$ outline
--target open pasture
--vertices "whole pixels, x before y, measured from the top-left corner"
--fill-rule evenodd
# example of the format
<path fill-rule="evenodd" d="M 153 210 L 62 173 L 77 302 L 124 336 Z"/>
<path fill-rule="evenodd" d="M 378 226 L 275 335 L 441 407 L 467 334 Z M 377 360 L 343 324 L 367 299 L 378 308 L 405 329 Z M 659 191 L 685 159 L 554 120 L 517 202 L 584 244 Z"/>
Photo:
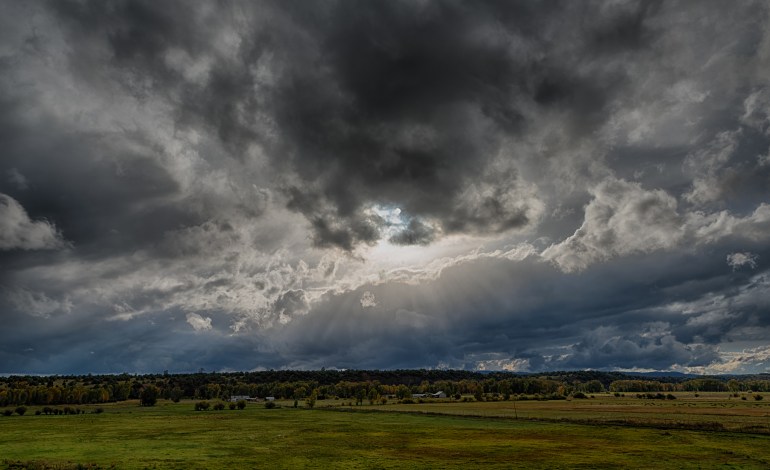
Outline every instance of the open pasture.
<path fill-rule="evenodd" d="M 439 415 L 412 413 L 346 412 L 335 409 L 266 408 L 252 403 L 245 410 L 193 411 L 193 402 L 173 403 L 162 401 L 155 407 L 142 408 L 135 401 L 103 406 L 105 413 L 58 416 L 34 416 L 34 407 L 24 416 L 0 417 L 0 468 L 75 468 L 79 465 L 101 468 L 464 468 L 661 468 L 662 462 L 670 468 L 770 468 L 770 435 L 703 431 L 524 420 L 451 416 L 449 412 L 475 414 L 485 409 L 491 417 L 503 413 L 511 402 L 386 405 L 371 408 L 396 411 L 405 406 L 412 410 L 446 411 Z M 547 415 L 546 408 L 568 406 L 587 407 L 589 402 L 531 402 L 522 407 Z M 353 407 L 357 412 L 370 407 Z"/>
<path fill-rule="evenodd" d="M 540 401 L 536 400 L 465 402 L 458 403 L 448 400 L 426 400 L 422 403 L 366 406 L 367 408 L 392 411 L 430 413 L 476 417 L 526 419 L 604 424 L 620 424 L 666 428 L 707 429 L 723 429 L 729 431 L 770 433 L 770 399 L 754 400 L 754 394 L 743 393 L 737 397 L 725 392 L 698 393 L 681 392 L 673 394 L 676 400 L 636 398 L 637 393 L 628 393 L 620 397 L 609 394 L 594 394 L 594 398 Z"/>

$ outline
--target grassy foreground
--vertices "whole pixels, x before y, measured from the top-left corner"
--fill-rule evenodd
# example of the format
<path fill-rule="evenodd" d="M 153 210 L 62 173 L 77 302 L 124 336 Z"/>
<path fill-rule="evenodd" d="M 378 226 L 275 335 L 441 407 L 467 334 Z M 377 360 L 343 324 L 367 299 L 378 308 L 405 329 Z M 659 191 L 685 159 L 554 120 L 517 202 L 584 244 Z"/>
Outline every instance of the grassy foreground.
<path fill-rule="evenodd" d="M 135 402 L 104 406 L 105 413 L 62 416 L 22 416 L 0 417 L 0 468 L 75 468 L 79 465 L 94 468 L 475 468 L 770 468 L 770 436 L 744 433 L 713 432 L 591 425 L 404 413 L 348 412 L 319 409 L 265 408 L 251 404 L 244 410 L 194 412 L 192 402 L 176 404 L 162 402 L 154 408 L 141 408 Z"/>

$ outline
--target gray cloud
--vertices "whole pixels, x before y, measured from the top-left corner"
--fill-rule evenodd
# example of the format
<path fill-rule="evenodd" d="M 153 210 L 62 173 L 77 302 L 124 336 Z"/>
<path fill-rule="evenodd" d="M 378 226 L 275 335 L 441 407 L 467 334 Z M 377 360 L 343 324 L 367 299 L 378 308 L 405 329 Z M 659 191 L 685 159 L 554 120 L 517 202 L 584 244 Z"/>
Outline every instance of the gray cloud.
<path fill-rule="evenodd" d="M 66 244 L 55 227 L 45 220 L 32 221 L 27 213 L 19 203 L 8 195 L 0 193 L 0 250 L 10 250 L 17 249 L 26 250 L 55 249 L 64 247 Z"/>
<path fill-rule="evenodd" d="M 0 5 L 0 312 L 0 372 L 136 371 L 279 367 L 452 367 L 544 370 L 562 368 L 639 368 L 708 371 L 764 371 L 770 220 L 770 123 L 768 6 L 762 2 L 523 2 L 224 2 L 64 1 Z"/>

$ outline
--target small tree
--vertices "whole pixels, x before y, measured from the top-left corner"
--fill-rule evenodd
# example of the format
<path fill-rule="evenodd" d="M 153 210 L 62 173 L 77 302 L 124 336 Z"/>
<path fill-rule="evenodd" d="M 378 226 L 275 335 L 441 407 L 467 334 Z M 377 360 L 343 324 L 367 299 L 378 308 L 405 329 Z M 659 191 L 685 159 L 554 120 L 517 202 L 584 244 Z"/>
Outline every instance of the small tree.
<path fill-rule="evenodd" d="M 178 403 L 182 397 L 184 393 L 182 389 L 178 387 L 174 387 L 170 392 L 170 398 L 174 403 Z"/>
<path fill-rule="evenodd" d="M 306 405 L 310 408 L 314 408 L 317 398 L 317 391 L 313 390 L 311 393 L 305 400 Z"/>
<path fill-rule="evenodd" d="M 157 399 L 159 394 L 159 390 L 156 386 L 152 385 L 145 385 L 140 394 L 140 402 L 141 406 L 153 406 L 157 403 Z"/>

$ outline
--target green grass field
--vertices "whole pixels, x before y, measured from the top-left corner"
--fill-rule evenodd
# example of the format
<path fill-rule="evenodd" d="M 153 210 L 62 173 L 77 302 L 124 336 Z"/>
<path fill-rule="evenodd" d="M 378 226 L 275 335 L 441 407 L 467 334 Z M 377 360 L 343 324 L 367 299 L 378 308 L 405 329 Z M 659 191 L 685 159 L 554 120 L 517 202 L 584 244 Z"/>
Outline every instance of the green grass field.
<path fill-rule="evenodd" d="M 674 400 L 637 399 L 633 392 L 617 398 L 611 394 L 594 394 L 595 398 L 558 401 L 510 401 L 455 403 L 447 400 L 426 401 L 425 403 L 405 405 L 387 405 L 384 409 L 376 405 L 368 408 L 395 411 L 482 417 L 492 417 L 583 422 L 598 424 L 622 424 L 668 428 L 715 428 L 730 431 L 770 433 L 770 400 L 755 401 L 751 394 L 742 394 L 748 399 L 744 400 L 727 392 L 700 393 L 681 392 L 673 394 L 678 398 Z"/>
<path fill-rule="evenodd" d="M 770 434 L 703 431 L 508 419 L 510 402 L 395 405 L 375 406 L 376 412 L 368 407 L 323 407 L 334 402 L 319 401 L 316 409 L 266 408 L 252 403 L 244 410 L 194 412 L 192 402 L 162 403 L 147 409 L 130 402 L 103 406 L 105 413 L 62 416 L 34 416 L 35 407 L 22 416 L 0 417 L 0 468 L 111 468 L 475 468 L 770 468 Z M 555 416 L 566 413 L 555 406 L 589 407 L 590 402 L 517 402 L 517 411 L 530 406 L 546 417 L 549 404 Z M 709 408 L 706 401 L 693 407 L 681 407 L 693 416 Z M 424 411 L 447 413 L 485 414 L 486 418 L 420 413 Z M 642 400 L 627 400 L 628 406 L 647 407 Z M 595 400 L 593 406 L 600 408 L 603 401 L 613 402 L 607 397 Z M 412 413 L 398 412 L 404 407 Z M 579 413 L 591 413 L 580 407 Z"/>

